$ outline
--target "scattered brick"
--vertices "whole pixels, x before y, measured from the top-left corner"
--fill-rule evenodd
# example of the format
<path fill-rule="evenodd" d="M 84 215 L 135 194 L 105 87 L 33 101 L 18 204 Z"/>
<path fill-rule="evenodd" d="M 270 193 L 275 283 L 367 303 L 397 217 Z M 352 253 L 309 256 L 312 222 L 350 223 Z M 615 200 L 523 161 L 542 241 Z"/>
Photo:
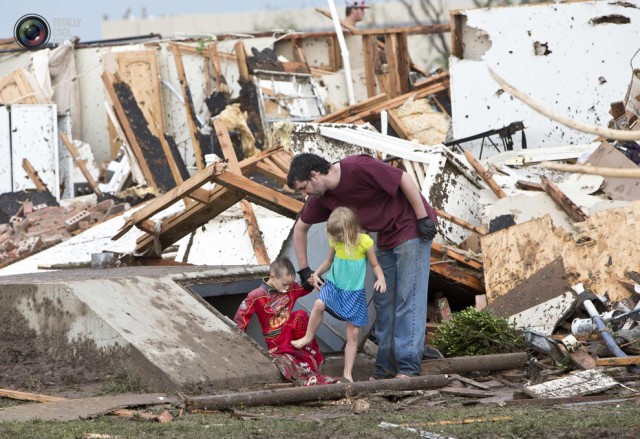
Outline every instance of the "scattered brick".
<path fill-rule="evenodd" d="M 115 203 L 114 200 L 110 199 L 106 199 L 95 205 L 92 209 L 94 209 L 104 214 L 111 208 L 113 207 Z"/>
<path fill-rule="evenodd" d="M 0 245 L 11 238 L 11 235 L 10 234 L 5 232 L 0 235 Z"/>
<path fill-rule="evenodd" d="M 80 221 L 84 220 L 89 217 L 90 217 L 90 213 L 86 210 L 83 210 L 64 221 L 65 228 L 69 231 L 72 231 L 78 228 L 79 224 Z"/>
<path fill-rule="evenodd" d="M 25 200 L 22 206 L 23 208 L 23 213 L 25 216 L 33 212 L 33 203 L 29 200 Z"/>
<path fill-rule="evenodd" d="M 10 240 L 5 241 L 2 245 L 2 249 L 3 247 L 6 252 L 9 252 L 17 248 L 18 247 L 14 241 L 10 239 Z"/>
<path fill-rule="evenodd" d="M 83 231 L 88 229 L 89 227 L 90 229 L 90 225 L 89 221 L 83 220 L 84 221 L 80 221 L 78 224 L 79 229 Z"/>

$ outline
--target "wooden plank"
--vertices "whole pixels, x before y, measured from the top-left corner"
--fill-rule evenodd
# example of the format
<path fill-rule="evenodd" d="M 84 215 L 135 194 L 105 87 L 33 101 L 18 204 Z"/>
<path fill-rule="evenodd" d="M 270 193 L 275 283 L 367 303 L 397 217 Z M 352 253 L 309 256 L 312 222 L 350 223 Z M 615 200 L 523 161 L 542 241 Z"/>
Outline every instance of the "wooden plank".
<path fill-rule="evenodd" d="M 288 155 L 283 151 L 275 154 L 270 158 L 279 169 L 285 173 L 288 173 L 292 157 Z M 268 158 L 264 160 L 269 160 Z"/>
<path fill-rule="evenodd" d="M 494 180 L 491 173 L 487 170 L 474 158 L 473 154 L 469 151 L 464 151 L 464 155 L 469 163 L 478 174 L 485 182 L 496 196 L 500 199 L 505 198 L 506 194 Z"/>
<path fill-rule="evenodd" d="M 250 201 L 289 218 L 294 219 L 303 207 L 304 203 L 287 196 L 283 195 L 278 192 L 254 182 L 246 177 L 227 172 L 215 176 L 214 181 L 219 184 L 245 195 Z"/>
<path fill-rule="evenodd" d="M 385 34 L 385 53 L 386 53 L 389 76 L 389 93 L 392 98 L 397 96 L 402 95 L 401 78 L 400 79 L 398 60 L 398 33 L 392 33 L 390 34 Z"/>
<path fill-rule="evenodd" d="M 467 388 L 445 387 L 439 390 L 441 393 L 450 394 L 458 396 L 471 397 L 490 397 L 499 396 L 505 393 L 504 391 L 494 391 L 480 390 Z"/>
<path fill-rule="evenodd" d="M 25 171 L 29 177 L 29 179 L 33 182 L 36 187 L 37 191 L 47 191 L 48 189 L 46 185 L 39 176 L 37 172 L 30 162 L 29 162 L 27 158 L 23 158 L 22 162 L 22 166 Z"/>
<path fill-rule="evenodd" d="M 220 63 L 220 59 L 217 48 L 217 43 L 214 42 L 208 45 L 207 50 L 210 63 L 212 67 L 213 74 L 216 80 L 216 91 L 220 92 L 221 91 L 226 88 L 227 83 L 222 71 Z"/>
<path fill-rule="evenodd" d="M 80 160 L 79 154 L 75 146 L 64 132 L 60 131 L 60 137 L 71 155 L 74 162 L 80 169 L 82 173 L 89 185 L 92 189 L 96 195 L 101 195 L 101 191 L 98 188 L 98 186 L 92 175 L 90 173 L 87 168 L 84 160 Z"/>
<path fill-rule="evenodd" d="M 177 71 L 185 104 L 185 108 L 187 113 L 187 121 L 190 133 L 196 161 L 197 169 L 201 170 L 205 168 L 205 163 L 198 135 L 198 130 L 196 126 L 196 114 L 183 63 L 179 46 L 171 42 L 169 46 L 173 54 L 174 61 Z"/>
<path fill-rule="evenodd" d="M 523 180 L 519 180 L 516 182 L 516 186 L 518 189 L 525 190 L 536 191 L 540 191 L 544 192 L 544 190 L 543 186 L 539 183 Z"/>
<path fill-rule="evenodd" d="M 304 52 L 300 46 L 299 47 L 298 41 L 299 40 L 296 39 L 292 40 L 292 46 L 293 54 L 295 61 L 302 63 L 306 68 L 306 73 L 311 73 L 311 69 L 307 60 Z"/>
<path fill-rule="evenodd" d="M 397 50 L 396 54 L 397 58 L 397 65 L 399 81 L 399 93 L 404 94 L 410 91 L 410 84 L 409 76 L 411 68 L 411 62 L 408 50 L 408 46 L 407 33 L 400 32 L 395 35 L 397 35 Z"/>
<path fill-rule="evenodd" d="M 269 265 L 270 261 L 254 211 L 250 203 L 245 200 L 241 200 L 240 205 L 247 227 L 247 231 L 257 260 L 260 265 Z M 222 119 L 216 118 L 213 123 L 224 157 L 227 161 L 228 170 L 242 177 L 242 172 L 233 146 L 227 129 Z"/>
<path fill-rule="evenodd" d="M 389 123 L 393 129 L 398 135 L 401 138 L 411 141 L 412 137 L 411 133 L 406 129 L 401 120 L 392 110 L 387 111 L 388 119 Z M 404 159 L 403 162 L 407 162 Z"/>
<path fill-rule="evenodd" d="M 238 41 L 234 46 L 240 77 L 241 80 L 245 81 L 249 81 L 251 78 L 249 71 L 244 43 L 242 41 Z"/>
<path fill-rule="evenodd" d="M 437 252 L 445 254 L 449 257 L 470 267 L 477 270 L 483 270 L 483 265 L 482 261 L 475 259 L 470 257 L 461 250 L 454 248 L 443 246 L 435 242 L 432 242 L 432 252 L 436 251 Z"/>
<path fill-rule="evenodd" d="M 51 396 L 39 394 L 29 393 L 11 390 L 5 389 L 0 389 L 0 397 L 8 398 L 18 400 L 32 401 L 39 402 L 51 402 L 65 400 L 65 398 Z"/>
<path fill-rule="evenodd" d="M 463 29 L 466 22 L 466 15 L 464 11 L 458 10 L 450 10 L 451 32 L 451 54 L 461 60 L 464 59 Z"/>
<path fill-rule="evenodd" d="M 439 263 L 441 260 L 431 257 L 430 271 L 441 275 L 454 282 L 459 283 L 473 290 L 478 294 L 483 294 L 485 291 L 484 286 L 480 280 L 466 271 L 451 265 Z"/>
<path fill-rule="evenodd" d="M 457 374 L 452 374 L 451 377 L 462 382 L 479 388 L 483 390 L 489 390 L 491 387 L 482 383 L 480 383 L 472 379 L 467 378 L 461 376 Z"/>
<path fill-rule="evenodd" d="M 200 188 L 191 192 L 188 196 L 189 198 L 194 200 L 198 202 L 206 204 L 209 200 L 209 193 L 206 189 Z"/>
<path fill-rule="evenodd" d="M 347 30 L 351 32 L 356 33 L 358 32 L 358 29 L 354 26 L 351 25 L 347 23 L 343 20 L 339 18 L 339 21 L 342 27 Z M 320 8 L 315 8 L 316 12 L 317 12 L 330 19 L 334 19 L 333 18 L 331 14 L 330 11 L 325 10 Z"/>
<path fill-rule="evenodd" d="M 117 234 L 111 240 L 117 240 L 127 232 L 134 226 L 149 218 L 159 212 L 165 209 L 176 201 L 187 196 L 208 182 L 212 180 L 215 175 L 222 172 L 225 165 L 222 163 L 214 163 L 178 186 L 156 198 L 139 210 L 130 216 Z"/>
<path fill-rule="evenodd" d="M 382 93 L 345 108 L 326 115 L 314 121 L 314 123 L 320 123 L 339 122 L 344 117 L 359 113 L 382 103 L 388 100 L 388 95 Z"/>
<path fill-rule="evenodd" d="M 578 372 L 569 376 L 550 381 L 536 385 L 528 386 L 524 386 L 523 391 L 534 398 L 563 398 L 590 395 L 600 393 L 610 389 L 616 387 L 619 383 L 598 370 L 591 369 Z"/>
<path fill-rule="evenodd" d="M 583 211 L 558 188 L 555 184 L 545 177 L 540 177 L 542 186 L 547 194 L 566 212 L 573 221 L 578 222 L 584 221 L 589 218 Z"/>
<path fill-rule="evenodd" d="M 595 369 L 597 365 L 596 360 L 588 353 L 584 347 L 580 346 L 573 351 L 575 352 L 570 352 L 569 354 L 572 364 L 577 368 L 583 370 Z"/>
<path fill-rule="evenodd" d="M 287 175 L 278 168 L 274 163 L 267 159 L 265 159 L 257 165 L 257 171 L 262 174 L 274 180 L 283 185 L 287 185 Z"/>
<path fill-rule="evenodd" d="M 376 81 L 375 64 L 377 49 L 377 44 L 376 36 L 370 35 L 363 37 L 364 60 L 367 95 L 370 98 L 375 96 L 377 91 L 376 86 Z"/>
<path fill-rule="evenodd" d="M 624 366 L 640 364 L 640 356 L 629 356 L 627 357 L 621 357 L 599 358 L 596 361 L 596 366 Z"/>
<path fill-rule="evenodd" d="M 488 235 L 488 230 L 480 226 L 476 226 L 469 223 L 465 221 L 447 213 L 441 210 L 434 208 L 437 214 L 441 217 L 457 225 L 473 232 L 481 236 Z"/>

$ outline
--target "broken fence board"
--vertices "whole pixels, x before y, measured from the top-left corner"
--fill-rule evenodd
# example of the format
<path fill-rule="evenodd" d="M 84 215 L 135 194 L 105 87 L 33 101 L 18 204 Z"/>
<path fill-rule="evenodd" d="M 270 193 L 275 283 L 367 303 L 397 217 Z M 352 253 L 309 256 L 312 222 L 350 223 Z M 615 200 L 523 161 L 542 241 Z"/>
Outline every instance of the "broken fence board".
<path fill-rule="evenodd" d="M 600 393 L 615 387 L 620 384 L 600 371 L 592 369 L 578 372 L 569 376 L 531 386 L 525 386 L 523 389 L 527 394 L 535 398 L 562 398 L 582 396 Z"/>
<path fill-rule="evenodd" d="M 603 358 L 599 358 L 595 361 L 597 366 L 619 366 L 636 365 L 636 364 L 640 365 L 640 356 L 629 356 L 627 357 L 619 357 Z"/>

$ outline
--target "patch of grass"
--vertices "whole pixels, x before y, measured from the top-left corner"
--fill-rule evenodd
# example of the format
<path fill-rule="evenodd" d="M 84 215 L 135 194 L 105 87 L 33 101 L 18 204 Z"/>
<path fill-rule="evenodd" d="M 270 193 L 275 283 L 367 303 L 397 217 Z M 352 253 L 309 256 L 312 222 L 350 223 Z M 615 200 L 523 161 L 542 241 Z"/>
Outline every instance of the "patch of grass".
<path fill-rule="evenodd" d="M 144 393 L 150 390 L 142 385 L 140 375 L 137 369 L 130 366 L 125 366 L 120 372 L 113 376 L 110 380 L 106 381 L 96 395 L 97 396 L 115 395 L 125 393 Z"/>
<path fill-rule="evenodd" d="M 486 310 L 479 311 L 474 307 L 470 307 L 452 314 L 452 319 L 441 323 L 436 330 L 433 343 L 445 356 L 468 356 L 515 352 L 522 350 L 523 344 L 521 333 L 504 318 L 495 316 Z"/>

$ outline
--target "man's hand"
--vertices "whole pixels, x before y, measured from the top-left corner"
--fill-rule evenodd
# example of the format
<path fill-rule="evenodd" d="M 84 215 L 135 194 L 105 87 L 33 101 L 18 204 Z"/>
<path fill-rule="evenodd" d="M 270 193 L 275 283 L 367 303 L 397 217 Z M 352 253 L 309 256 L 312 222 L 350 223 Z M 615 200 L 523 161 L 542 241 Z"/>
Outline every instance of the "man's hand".
<path fill-rule="evenodd" d="M 300 277 L 300 282 L 302 287 L 307 290 L 311 290 L 313 289 L 313 285 L 309 283 L 310 279 L 313 275 L 313 271 L 309 267 L 305 267 L 298 271 L 297 272 Z"/>
<path fill-rule="evenodd" d="M 426 241 L 430 241 L 434 238 L 437 233 L 437 230 L 435 225 L 429 216 L 425 217 L 417 220 L 417 226 L 418 236 L 422 239 Z"/>

